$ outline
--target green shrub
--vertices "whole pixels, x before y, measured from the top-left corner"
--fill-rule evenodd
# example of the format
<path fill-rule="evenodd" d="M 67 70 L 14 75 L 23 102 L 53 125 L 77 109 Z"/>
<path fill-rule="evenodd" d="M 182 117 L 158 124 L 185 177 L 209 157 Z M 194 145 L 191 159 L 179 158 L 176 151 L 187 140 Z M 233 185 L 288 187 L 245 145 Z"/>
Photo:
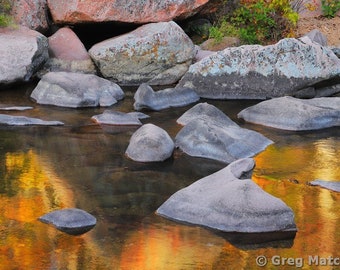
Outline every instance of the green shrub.
<path fill-rule="evenodd" d="M 334 18 L 339 10 L 340 10 L 340 1 L 338 0 L 322 0 L 321 3 L 323 15 L 328 18 Z"/>
<path fill-rule="evenodd" d="M 275 0 L 269 1 L 261 0 L 257 1 L 251 0 L 245 0 L 240 2 L 240 6 L 230 15 L 223 18 L 218 22 L 218 25 L 213 27 L 210 32 L 210 36 L 218 40 L 222 40 L 223 36 L 238 36 L 243 44 L 266 44 L 275 42 L 284 37 L 289 37 L 293 36 L 296 25 L 298 19 L 298 15 L 292 8 L 289 0 Z"/>
<path fill-rule="evenodd" d="M 9 25 L 12 24 L 12 19 L 10 15 L 10 13 L 12 6 L 12 2 L 9 0 L 0 0 L 0 27 L 4 27 Z"/>

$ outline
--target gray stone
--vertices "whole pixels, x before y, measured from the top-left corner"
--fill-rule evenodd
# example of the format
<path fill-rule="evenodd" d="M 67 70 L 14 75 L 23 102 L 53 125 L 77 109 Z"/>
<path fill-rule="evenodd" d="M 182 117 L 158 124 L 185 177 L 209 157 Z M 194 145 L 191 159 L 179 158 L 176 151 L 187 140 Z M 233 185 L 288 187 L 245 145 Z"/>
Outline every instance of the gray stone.
<path fill-rule="evenodd" d="M 329 181 L 317 179 L 309 183 L 310 185 L 315 186 L 319 186 L 336 192 L 340 192 L 340 181 Z"/>
<path fill-rule="evenodd" d="M 155 91 L 147 84 L 141 84 L 137 90 L 134 96 L 135 101 L 134 104 L 134 109 L 137 110 L 145 109 L 156 110 L 156 111 L 172 107 L 176 107 L 185 106 L 189 104 L 193 103 L 199 100 L 199 97 L 194 90 L 187 88 L 168 88 L 163 90 Z"/>
<path fill-rule="evenodd" d="M 110 81 L 91 74 L 86 74 L 62 72 L 50 72 L 43 76 L 41 80 L 33 91 L 31 96 L 37 103 L 42 104 L 76 108 L 81 107 L 85 107 L 110 106 L 116 103 L 124 97 L 124 93 L 118 85 Z"/>
<path fill-rule="evenodd" d="M 254 131 L 242 128 L 236 125 L 232 125 L 226 126 L 214 121 L 205 120 L 198 118 L 191 121 L 180 130 L 175 139 L 175 146 L 179 148 L 188 155 L 198 157 L 214 159 L 222 162 L 229 163 L 241 158 L 251 157 L 262 151 L 273 142 L 262 135 Z"/>
<path fill-rule="evenodd" d="M 232 232 L 255 233 L 281 231 L 291 232 L 297 230 L 294 220 L 294 214 L 290 208 L 281 200 L 267 193 L 246 176 L 250 173 L 254 166 L 254 159 L 242 159 L 234 162 L 220 171 L 199 180 L 187 187 L 178 191 L 157 209 L 157 214 L 176 221 L 194 224 L 226 232 Z"/>
<path fill-rule="evenodd" d="M 172 140 L 166 131 L 152 124 L 145 124 L 136 131 L 131 137 L 130 142 L 126 151 L 126 155 L 130 158 L 135 161 L 144 162 L 154 162 L 163 161 L 167 159 L 172 155 L 174 148 L 174 144 Z"/>
<path fill-rule="evenodd" d="M 23 27 L 13 29 L 5 28 L 0 28 L 0 84 L 10 84 L 10 83 L 26 81 L 30 80 L 35 73 L 40 69 L 43 64 L 48 58 L 48 42 L 46 37 L 36 31 Z"/>
<path fill-rule="evenodd" d="M 214 106 L 207 103 L 199 103 L 184 113 L 181 117 L 177 119 L 177 123 L 183 125 L 183 126 L 187 124 L 191 121 L 195 119 L 200 119 L 204 120 L 208 122 L 210 121 L 214 121 L 219 123 L 223 126 L 227 127 L 228 126 L 239 126 L 234 122 L 225 114 L 220 110 Z"/>
<path fill-rule="evenodd" d="M 3 106 L 5 107 L 0 106 L 0 110 L 9 111 L 20 111 L 29 110 L 33 109 L 33 107 L 27 106 Z"/>
<path fill-rule="evenodd" d="M 115 125 L 142 125 L 137 115 L 135 114 L 126 113 L 115 111 L 111 111 L 107 110 L 102 113 L 103 114 L 93 116 L 91 119 L 100 124 Z"/>
<path fill-rule="evenodd" d="M 142 83 L 147 83 L 151 85 L 167 85 L 172 84 L 178 81 L 188 69 L 194 57 L 194 45 L 190 39 L 176 23 L 170 22 L 153 23 L 144 25 L 129 33 L 103 41 L 93 46 L 89 51 L 90 55 L 104 77 L 118 83 L 130 85 L 138 85 Z"/>
<path fill-rule="evenodd" d="M 228 48 L 204 58 L 200 61 L 190 66 L 188 71 L 179 82 L 177 87 L 186 87 L 194 89 L 200 97 L 216 99 L 265 99 L 269 97 L 279 97 L 289 95 L 294 95 L 295 92 L 313 85 L 319 82 L 333 78 L 340 75 L 340 61 L 330 49 L 319 45 L 313 42 L 306 36 L 303 41 L 290 38 L 280 40 L 277 44 L 267 46 L 253 45 L 248 45 L 232 48 Z"/>
<path fill-rule="evenodd" d="M 52 126 L 56 126 L 63 125 L 65 124 L 59 121 L 45 121 L 37 118 L 33 118 L 22 116 L 13 116 L 5 114 L 0 114 L 0 124 L 3 125 L 20 126 L 35 125 Z"/>
<path fill-rule="evenodd" d="M 57 210 L 44 215 L 38 218 L 41 222 L 54 225 L 57 229 L 66 233 L 73 235 L 79 235 L 87 232 L 95 226 L 97 221 L 95 217 L 83 210 L 75 208 L 69 208 L 67 209 Z"/>
<path fill-rule="evenodd" d="M 244 119 L 245 121 L 281 129 L 296 131 L 303 130 L 312 130 L 326 128 L 336 126 L 340 126 L 340 98 L 336 97 L 314 98 L 315 99 L 304 100 L 291 97 L 283 97 L 265 101 L 264 101 L 245 109 L 238 114 L 238 117 Z"/>
<path fill-rule="evenodd" d="M 340 47 L 331 47 L 331 49 L 335 55 L 339 58 L 340 58 Z"/>
<path fill-rule="evenodd" d="M 304 36 L 306 36 L 312 41 L 317 43 L 322 46 L 327 46 L 327 37 L 321 32 L 317 29 L 315 29 L 309 32 Z M 304 38 L 303 36 L 302 39 Z"/>

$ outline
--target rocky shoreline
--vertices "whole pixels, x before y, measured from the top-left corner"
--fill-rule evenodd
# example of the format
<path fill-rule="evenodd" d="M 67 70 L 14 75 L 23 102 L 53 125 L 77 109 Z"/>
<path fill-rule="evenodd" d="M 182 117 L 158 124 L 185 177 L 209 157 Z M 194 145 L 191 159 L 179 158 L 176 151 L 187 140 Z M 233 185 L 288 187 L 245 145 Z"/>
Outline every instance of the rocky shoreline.
<path fill-rule="evenodd" d="M 321 32 L 313 31 L 300 39 L 288 38 L 269 46 L 249 45 L 226 48 L 217 52 L 203 51 L 195 45 L 184 31 L 173 19 L 191 16 L 205 1 L 180 1 L 176 8 L 155 5 L 150 16 L 143 9 L 132 21 L 145 24 L 127 33 L 104 40 L 94 45 L 88 50 L 70 27 L 62 27 L 49 37 L 25 27 L 0 29 L 0 50 L 2 54 L 0 61 L 0 87 L 27 82 L 39 77 L 39 82 L 30 96 L 38 104 L 75 108 L 86 107 L 110 107 L 124 98 L 123 85 L 139 85 L 135 97 L 134 110 L 158 110 L 197 103 L 201 98 L 216 99 L 269 99 L 239 113 L 239 117 L 250 122 L 286 130 L 312 130 L 340 126 L 340 68 L 340 60 L 337 55 L 339 48 L 329 48 Z M 240 212 L 251 207 L 256 213 L 249 215 L 245 228 L 238 228 L 237 224 L 244 221 L 233 216 L 237 220 L 231 225 L 215 225 L 221 220 L 219 216 L 210 220 L 197 221 L 200 211 L 188 218 L 195 211 L 188 207 L 188 213 L 177 211 L 187 217 L 175 217 L 167 212 L 176 212 L 176 208 L 164 209 L 157 211 L 163 216 L 226 231 L 257 232 L 296 230 L 292 212 L 280 200 L 261 193 L 256 185 L 250 180 L 241 179 L 230 170 L 237 168 L 238 172 L 247 172 L 253 161 L 249 159 L 266 148 L 272 141 L 257 132 L 241 128 L 216 108 L 207 104 L 198 103 L 177 121 L 184 126 L 173 141 L 166 131 L 151 124 L 143 125 L 141 120 L 145 115 L 131 113 L 126 114 L 109 110 L 102 116 L 93 116 L 93 120 L 100 124 L 123 125 L 142 125 L 132 136 L 125 156 L 137 162 L 161 162 L 171 157 L 175 147 L 190 155 L 218 160 L 230 165 L 226 169 L 229 179 L 227 185 L 236 185 L 235 190 L 240 196 L 259 197 L 273 202 L 273 207 L 263 214 L 265 206 L 253 201 L 246 205 L 241 201 Z M 72 4 L 80 1 L 70 1 L 62 10 L 55 0 L 48 2 L 53 19 L 58 23 L 78 23 L 114 20 L 125 14 L 117 9 L 117 14 L 108 14 L 104 17 L 97 16 L 104 7 L 99 5 L 92 5 L 90 1 L 83 1 L 78 10 L 72 10 Z M 0 123 L 8 125 L 63 125 L 57 121 L 46 122 L 39 119 L 18 118 L 7 114 L 1 115 Z M 213 196 L 212 201 L 207 203 L 209 209 L 216 208 L 222 201 Z M 197 196 L 207 198 L 205 194 L 191 193 L 189 186 L 186 191 L 192 195 L 194 204 Z M 250 227 L 255 217 L 260 221 L 256 228 Z M 268 227 L 261 225 L 263 215 L 267 217 Z M 164 86 L 164 90 L 154 91 L 152 85 Z M 272 225 L 272 220 L 280 221 L 277 227 Z M 212 187 L 216 193 L 219 189 L 219 185 Z M 283 212 L 285 216 L 281 219 L 276 220 Z M 226 205 L 236 203 L 225 201 Z M 169 89 L 170 84 L 178 84 Z M 185 193 L 184 197 L 191 198 Z M 239 168 L 240 164 L 246 168 Z M 248 193 L 242 192 L 245 188 Z"/>

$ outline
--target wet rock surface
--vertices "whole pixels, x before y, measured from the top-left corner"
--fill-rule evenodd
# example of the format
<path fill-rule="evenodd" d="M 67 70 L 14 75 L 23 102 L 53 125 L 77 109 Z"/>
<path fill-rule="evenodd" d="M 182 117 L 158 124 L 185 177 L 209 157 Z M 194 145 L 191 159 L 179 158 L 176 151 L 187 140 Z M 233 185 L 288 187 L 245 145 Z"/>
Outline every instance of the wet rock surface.
<path fill-rule="evenodd" d="M 91 74 L 86 74 L 66 72 L 51 72 L 44 75 L 32 93 L 31 96 L 37 103 L 42 104 L 74 108 L 85 107 L 110 106 L 116 103 L 124 97 L 124 91 L 116 84 L 107 80 Z"/>
<path fill-rule="evenodd" d="M 54 225 L 57 229 L 63 232 L 73 235 L 78 235 L 83 234 L 89 231 L 95 226 L 97 221 L 95 217 L 85 211 L 81 209 L 73 208 L 69 208 L 67 209 L 57 210 L 44 215 L 38 218 L 41 222 Z"/>
<path fill-rule="evenodd" d="M 259 124 L 276 128 L 295 131 L 304 130 L 313 130 L 326 128 L 340 125 L 340 97 L 333 97 L 317 98 L 306 100 L 289 97 L 282 97 L 275 99 L 264 101 L 245 109 L 238 114 L 238 117 L 252 123 Z"/>
<path fill-rule="evenodd" d="M 154 91 L 151 86 L 145 84 L 141 84 L 137 90 L 134 96 L 134 109 L 137 110 L 147 109 L 156 111 L 172 107 L 179 107 L 187 105 L 195 102 L 199 100 L 199 96 L 192 89 L 186 88 L 169 88 L 162 90 Z"/>
<path fill-rule="evenodd" d="M 256 232 L 291 231 L 297 231 L 292 210 L 281 200 L 265 192 L 250 179 L 248 177 L 255 164 L 253 159 L 242 159 L 234 162 L 223 169 L 199 180 L 172 195 L 168 200 L 157 209 L 157 214 L 172 220 L 199 225 L 225 232 L 239 232 L 252 233 Z"/>
<path fill-rule="evenodd" d="M 174 149 L 174 143 L 173 141 L 166 131 L 159 127 L 152 124 L 146 124 L 141 127 L 134 133 L 130 139 L 130 142 L 126 151 L 126 156 L 135 161 L 144 162 L 156 162 L 163 161 L 171 157 Z"/>

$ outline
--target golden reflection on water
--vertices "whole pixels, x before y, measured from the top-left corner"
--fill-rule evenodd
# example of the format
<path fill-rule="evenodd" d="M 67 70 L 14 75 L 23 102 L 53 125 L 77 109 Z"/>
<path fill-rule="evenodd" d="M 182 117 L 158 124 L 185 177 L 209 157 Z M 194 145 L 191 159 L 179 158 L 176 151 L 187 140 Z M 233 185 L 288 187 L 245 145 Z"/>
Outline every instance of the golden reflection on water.
<path fill-rule="evenodd" d="M 340 197 L 338 193 L 305 184 L 316 178 L 332 180 L 340 180 L 339 161 L 340 148 L 337 140 L 325 139 L 312 144 L 303 144 L 293 147 L 273 145 L 256 157 L 256 168 L 252 179 L 266 191 L 282 200 L 293 209 L 299 232 L 291 243 L 277 244 L 270 246 L 254 245 L 239 247 L 210 231 L 203 228 L 183 225 L 168 221 L 156 216 L 149 217 L 151 221 L 145 226 L 141 225 L 127 232 L 123 239 L 112 243 L 109 234 L 107 242 L 96 235 L 95 231 L 105 227 L 109 222 L 99 218 L 99 224 L 90 232 L 82 236 L 74 237 L 60 232 L 52 227 L 37 221 L 38 217 L 53 210 L 68 207 L 76 207 L 78 199 L 66 180 L 61 179 L 53 170 L 53 164 L 48 163 L 48 158 L 40 155 L 34 151 L 9 153 L 5 154 L 3 180 L 0 197 L 0 269 L 120 269 L 124 270 L 145 269 L 150 270 L 157 269 L 257 269 L 255 258 L 259 255 L 264 255 L 270 258 L 276 254 L 284 257 L 303 258 L 307 260 L 307 255 L 331 256 L 339 256 L 338 247 L 340 240 L 339 225 Z M 304 265 L 301 269 L 332 269 L 332 267 L 320 267 Z M 295 269 L 295 267 L 285 265 L 279 269 Z M 290 181 L 292 177 L 298 180 L 297 184 Z M 265 269 L 277 269 L 272 266 Z"/>
<path fill-rule="evenodd" d="M 5 154 L 5 172 L 2 179 L 5 184 L 1 186 L 0 203 L 0 269 L 92 269 L 93 265 L 89 268 L 83 266 L 82 258 L 97 256 L 98 250 L 89 240 L 89 236 L 75 237 L 64 234 L 49 226 L 38 221 L 37 218 L 46 213 L 57 209 L 61 209 L 67 207 L 74 207 L 74 196 L 71 189 L 50 170 L 33 150 L 27 152 L 9 153 Z"/>

